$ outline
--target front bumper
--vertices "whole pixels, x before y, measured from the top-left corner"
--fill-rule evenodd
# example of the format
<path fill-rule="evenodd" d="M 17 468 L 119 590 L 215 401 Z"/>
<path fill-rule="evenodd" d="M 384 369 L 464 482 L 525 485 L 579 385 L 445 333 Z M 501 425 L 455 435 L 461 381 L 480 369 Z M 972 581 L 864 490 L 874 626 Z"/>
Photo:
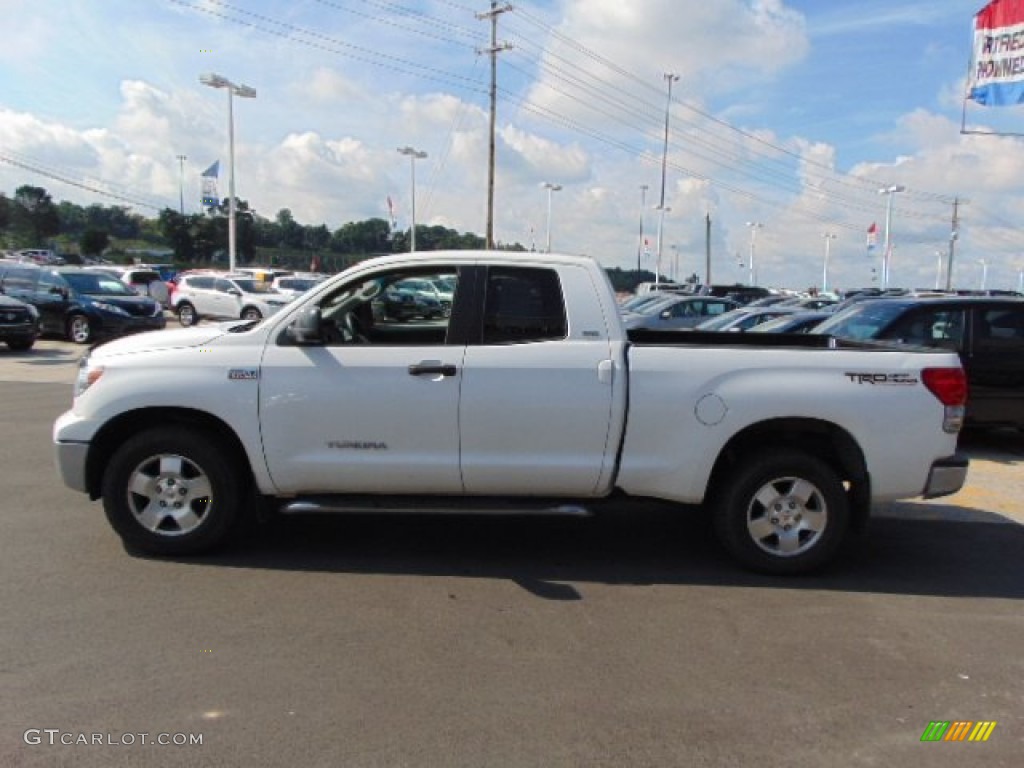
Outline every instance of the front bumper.
<path fill-rule="evenodd" d="M 932 465 L 925 488 L 922 495 L 926 499 L 944 496 L 956 493 L 962 488 L 966 480 L 969 463 L 967 457 L 960 454 L 936 460 Z"/>
<path fill-rule="evenodd" d="M 70 409 L 56 420 L 53 429 L 53 440 L 55 448 L 56 468 L 61 479 L 67 487 L 84 493 L 88 492 L 86 473 L 87 459 L 90 446 L 89 440 L 90 434 L 87 429 L 89 425 L 79 419 Z"/>
<path fill-rule="evenodd" d="M 89 443 L 66 443 L 56 442 L 55 446 L 56 450 L 56 462 L 59 475 L 66 486 L 74 490 L 85 493 L 88 491 L 86 480 L 86 464 L 89 447 Z"/>

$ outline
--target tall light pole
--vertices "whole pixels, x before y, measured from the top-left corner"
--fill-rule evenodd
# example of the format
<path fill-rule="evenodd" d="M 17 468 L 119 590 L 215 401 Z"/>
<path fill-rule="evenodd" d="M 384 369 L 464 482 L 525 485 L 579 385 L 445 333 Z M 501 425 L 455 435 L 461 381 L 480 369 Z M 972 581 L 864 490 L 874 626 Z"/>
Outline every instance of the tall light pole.
<path fill-rule="evenodd" d="M 673 252 L 672 281 L 676 283 L 679 283 L 678 276 L 679 259 L 678 244 L 671 244 L 670 248 Z"/>
<path fill-rule="evenodd" d="M 656 286 L 660 284 L 660 280 L 662 264 L 662 245 L 664 221 L 664 217 L 665 213 L 671 211 L 670 207 L 659 205 L 654 208 L 660 212 L 659 221 L 657 231 L 657 249 L 656 258 L 655 281 Z"/>
<path fill-rule="evenodd" d="M 234 157 L 233 97 L 237 95 L 242 98 L 256 98 L 256 90 L 249 86 L 235 83 L 220 75 L 212 73 L 207 73 L 200 76 L 199 80 L 202 84 L 218 89 L 222 88 L 227 90 L 228 98 L 229 167 L 229 216 L 228 227 L 229 241 L 228 245 L 229 255 L 229 270 L 234 272 L 236 261 L 236 211 L 235 188 Z"/>
<path fill-rule="evenodd" d="M 660 213 L 657 241 L 657 262 L 660 270 L 662 251 L 662 235 L 664 216 L 666 211 L 665 202 L 668 145 L 669 133 L 669 122 L 671 102 L 672 84 L 680 79 L 678 75 L 671 73 L 664 73 L 663 77 L 667 84 L 667 96 L 665 118 L 663 150 L 661 173 L 661 188 L 658 209 Z M 660 279 L 660 275 L 656 275 L 656 285 Z"/>
<path fill-rule="evenodd" d="M 935 253 L 937 260 L 935 284 L 935 289 L 936 291 L 940 290 L 942 270 L 942 262 L 945 254 L 940 250 L 936 250 Z"/>
<path fill-rule="evenodd" d="M 546 247 L 545 252 L 551 253 L 551 229 L 552 207 L 552 193 L 561 190 L 563 186 L 549 182 L 542 182 L 541 187 L 547 190 L 547 215 L 546 238 Z"/>
<path fill-rule="evenodd" d="M 406 146 L 397 149 L 398 153 L 410 157 L 411 177 L 411 218 L 410 253 L 415 252 L 416 248 L 415 234 L 416 230 L 416 197 L 415 164 L 416 160 L 420 159 L 424 159 L 429 155 L 424 151 L 419 151 L 410 146 Z"/>
<path fill-rule="evenodd" d="M 646 192 L 649 185 L 640 185 L 641 196 L 640 217 L 640 222 L 639 239 L 637 253 L 637 266 L 638 280 L 641 269 L 641 256 L 644 244 L 644 217 L 646 202 L 645 204 Z"/>
<path fill-rule="evenodd" d="M 1024 293 L 1024 268 L 1018 268 L 1018 278 L 1017 293 Z"/>
<path fill-rule="evenodd" d="M 822 293 L 828 292 L 828 268 L 830 252 L 830 243 L 838 237 L 835 233 L 826 232 L 822 235 L 825 240 L 825 248 L 823 270 Z"/>
<path fill-rule="evenodd" d="M 982 273 L 981 277 L 980 290 L 983 291 L 986 289 L 987 278 L 988 264 L 987 260 L 983 259 L 979 259 L 978 262 L 982 267 Z"/>
<path fill-rule="evenodd" d="M 180 154 L 175 156 L 179 162 L 179 181 L 180 203 L 180 213 L 183 218 L 184 216 L 184 207 L 183 196 L 184 176 L 183 169 L 184 161 L 188 158 L 184 155 Z"/>
<path fill-rule="evenodd" d="M 756 234 L 758 230 L 764 227 L 763 223 L 759 222 L 748 221 L 746 225 L 750 230 L 751 235 L 749 249 L 748 274 L 748 284 L 752 286 L 756 285 L 755 258 L 755 248 Z"/>
<path fill-rule="evenodd" d="M 905 187 L 901 185 L 891 185 L 878 190 L 879 194 L 887 195 L 885 233 L 885 239 L 882 259 L 881 280 L 880 286 L 883 290 L 888 288 L 892 246 L 891 235 L 893 194 L 905 191 Z"/>

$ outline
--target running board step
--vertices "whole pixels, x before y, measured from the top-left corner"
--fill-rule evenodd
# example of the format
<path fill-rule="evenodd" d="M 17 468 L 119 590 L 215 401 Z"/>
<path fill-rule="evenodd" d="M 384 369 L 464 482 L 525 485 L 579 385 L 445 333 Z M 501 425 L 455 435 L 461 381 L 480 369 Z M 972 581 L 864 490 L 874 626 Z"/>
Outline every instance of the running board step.
<path fill-rule="evenodd" d="M 553 499 L 522 499 L 518 500 L 503 498 L 398 497 L 358 496 L 313 496 L 294 499 L 282 504 L 278 510 L 285 514 L 426 514 L 524 516 L 554 516 L 589 517 L 593 513 L 582 504 Z"/>

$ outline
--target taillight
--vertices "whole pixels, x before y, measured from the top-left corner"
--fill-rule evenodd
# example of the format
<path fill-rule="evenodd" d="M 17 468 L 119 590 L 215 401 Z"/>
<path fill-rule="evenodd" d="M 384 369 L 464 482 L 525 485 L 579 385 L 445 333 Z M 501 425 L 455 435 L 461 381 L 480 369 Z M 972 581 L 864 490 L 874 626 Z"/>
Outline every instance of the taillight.
<path fill-rule="evenodd" d="M 922 371 L 922 381 L 928 389 L 944 406 L 943 431 L 952 434 L 959 432 L 963 425 L 968 388 L 965 374 L 962 368 L 929 368 Z"/>
<path fill-rule="evenodd" d="M 965 405 L 967 397 L 967 384 L 966 377 L 962 368 L 927 368 L 922 371 L 922 380 L 926 387 L 946 406 Z"/>

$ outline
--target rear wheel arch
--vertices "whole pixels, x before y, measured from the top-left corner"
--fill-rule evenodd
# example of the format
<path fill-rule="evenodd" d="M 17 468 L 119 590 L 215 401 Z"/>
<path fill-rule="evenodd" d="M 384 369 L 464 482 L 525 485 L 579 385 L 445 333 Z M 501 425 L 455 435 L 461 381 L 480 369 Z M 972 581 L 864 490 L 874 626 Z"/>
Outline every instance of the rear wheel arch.
<path fill-rule="evenodd" d="M 850 506 L 851 525 L 856 530 L 861 530 L 866 526 L 870 504 L 870 480 L 863 451 L 858 443 L 850 433 L 836 424 L 817 419 L 795 418 L 782 418 L 769 420 L 752 425 L 733 436 L 720 453 L 712 471 L 707 494 L 713 498 L 735 471 L 740 462 L 764 453 L 784 449 L 803 451 L 818 458 L 833 468 L 844 481 Z"/>

